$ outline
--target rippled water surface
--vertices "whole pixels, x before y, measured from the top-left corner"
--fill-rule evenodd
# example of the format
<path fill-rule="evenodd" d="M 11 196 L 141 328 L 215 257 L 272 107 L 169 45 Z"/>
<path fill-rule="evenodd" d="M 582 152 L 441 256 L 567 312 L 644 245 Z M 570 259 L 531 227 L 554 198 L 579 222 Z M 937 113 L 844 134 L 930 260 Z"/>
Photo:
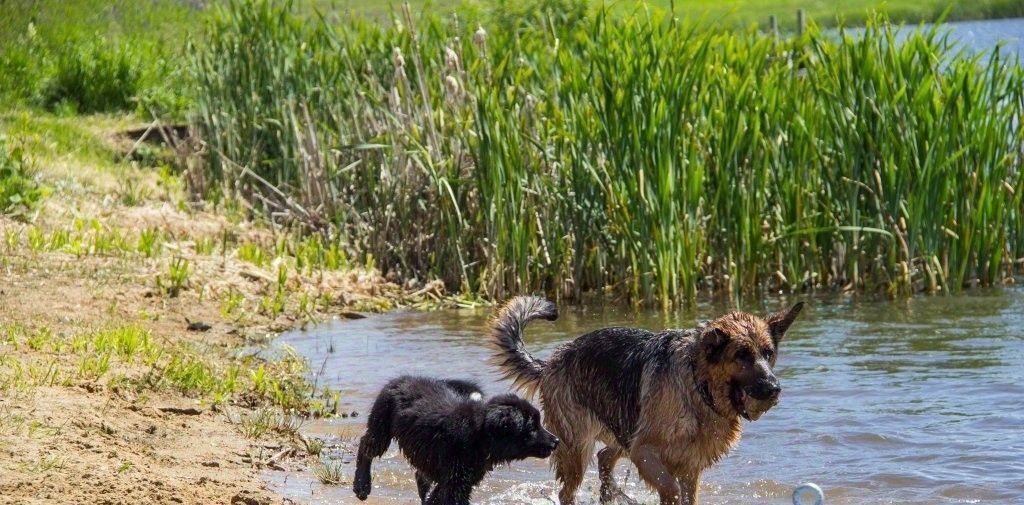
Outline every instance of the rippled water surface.
<path fill-rule="evenodd" d="M 809 480 L 824 487 L 829 504 L 897 503 L 1024 503 L 1024 290 L 1009 289 L 952 297 L 920 297 L 898 302 L 812 299 L 782 345 L 777 369 L 784 387 L 782 402 L 757 422 L 746 424 L 742 442 L 722 463 L 706 472 L 702 489 L 703 503 L 788 503 L 792 487 Z M 353 321 L 340 321 L 281 337 L 324 371 L 318 380 L 341 390 L 348 408 L 361 416 L 318 423 L 307 430 L 349 447 L 363 431 L 361 423 L 378 388 L 392 376 L 408 373 L 478 379 L 490 395 L 508 390 L 486 362 L 486 322 L 489 310 L 423 313 L 399 312 Z M 698 318 L 710 318 L 729 307 L 701 306 L 690 312 L 667 314 L 604 307 L 562 308 L 562 318 L 554 324 L 539 320 L 527 328 L 527 346 L 543 357 L 564 341 L 601 326 L 624 325 L 656 328 L 692 326 Z M 492 473 L 475 496 L 475 503 L 553 503 L 556 488 L 546 463 L 533 459 Z M 413 481 L 407 466 L 393 448 L 375 468 L 375 503 L 416 503 Z M 276 487 L 288 497 L 314 503 L 358 503 L 347 488 L 319 486 L 306 472 L 269 474 Z M 629 492 L 652 504 L 657 500 L 640 485 L 630 464 L 624 460 L 618 468 Z M 583 503 L 593 503 L 597 493 L 594 464 L 580 495 Z M 779 301 L 742 307 L 757 312 L 782 307 Z M 349 462 L 351 454 L 336 450 L 332 456 Z"/>
<path fill-rule="evenodd" d="M 1015 18 L 1013 19 L 966 21 L 947 24 L 953 37 L 969 49 L 985 51 L 997 45 L 1001 46 L 1005 54 L 1024 59 L 1024 18 Z"/>

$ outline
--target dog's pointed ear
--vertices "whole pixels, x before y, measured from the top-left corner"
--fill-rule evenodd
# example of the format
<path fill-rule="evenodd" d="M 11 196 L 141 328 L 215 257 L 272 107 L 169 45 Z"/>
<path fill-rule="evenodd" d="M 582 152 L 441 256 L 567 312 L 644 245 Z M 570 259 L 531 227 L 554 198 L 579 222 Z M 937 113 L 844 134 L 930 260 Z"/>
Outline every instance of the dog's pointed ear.
<path fill-rule="evenodd" d="M 798 302 L 786 311 L 771 314 L 766 319 L 771 337 L 776 347 L 782 339 L 789 328 L 803 308 L 805 302 Z"/>
<path fill-rule="evenodd" d="M 724 331 L 718 328 L 712 327 L 706 327 L 701 334 L 700 341 L 707 362 L 712 364 L 720 361 L 724 352 L 730 336 Z"/>

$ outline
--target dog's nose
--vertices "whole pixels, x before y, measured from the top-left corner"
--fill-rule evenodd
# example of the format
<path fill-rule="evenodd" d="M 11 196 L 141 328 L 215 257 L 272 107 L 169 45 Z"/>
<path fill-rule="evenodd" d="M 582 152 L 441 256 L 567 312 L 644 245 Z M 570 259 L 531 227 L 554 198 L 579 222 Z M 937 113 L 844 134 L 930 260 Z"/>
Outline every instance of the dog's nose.
<path fill-rule="evenodd" d="M 553 437 L 552 441 L 550 445 L 552 450 L 556 449 L 560 443 L 560 439 L 556 438 L 558 437 Z"/>
<path fill-rule="evenodd" d="M 750 395 L 759 400 L 768 400 L 777 397 L 781 392 L 781 386 L 777 378 L 772 377 L 772 378 L 762 380 L 757 382 L 749 391 Z"/>

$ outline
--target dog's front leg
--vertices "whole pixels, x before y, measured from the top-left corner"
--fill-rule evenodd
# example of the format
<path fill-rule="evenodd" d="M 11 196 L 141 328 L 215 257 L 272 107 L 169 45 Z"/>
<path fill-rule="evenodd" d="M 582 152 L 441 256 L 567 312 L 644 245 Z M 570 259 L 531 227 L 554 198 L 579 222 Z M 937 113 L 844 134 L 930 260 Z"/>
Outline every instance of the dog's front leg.
<path fill-rule="evenodd" d="M 698 505 L 699 499 L 699 485 L 701 472 L 698 472 L 682 475 L 677 478 L 681 491 L 683 505 Z"/>
<path fill-rule="evenodd" d="M 433 483 L 425 475 L 418 471 L 416 471 L 415 475 L 418 493 L 420 498 L 421 504 L 425 504 L 427 502 L 427 498 Z"/>
<path fill-rule="evenodd" d="M 437 483 L 431 491 L 424 505 L 471 505 L 469 500 L 472 486 L 461 485 L 459 484 L 453 485 L 449 483 Z"/>
<path fill-rule="evenodd" d="M 639 445 L 631 449 L 629 457 L 636 467 L 641 478 L 658 492 L 661 505 L 680 505 L 682 493 L 678 482 L 665 466 L 657 452 L 651 446 Z"/>
<path fill-rule="evenodd" d="M 614 480 L 614 470 L 616 462 L 624 455 L 624 451 L 620 448 L 615 446 L 607 446 L 599 451 L 597 456 L 599 469 L 600 487 L 600 501 L 601 505 L 639 505 L 636 501 L 627 496 L 618 486 Z"/>

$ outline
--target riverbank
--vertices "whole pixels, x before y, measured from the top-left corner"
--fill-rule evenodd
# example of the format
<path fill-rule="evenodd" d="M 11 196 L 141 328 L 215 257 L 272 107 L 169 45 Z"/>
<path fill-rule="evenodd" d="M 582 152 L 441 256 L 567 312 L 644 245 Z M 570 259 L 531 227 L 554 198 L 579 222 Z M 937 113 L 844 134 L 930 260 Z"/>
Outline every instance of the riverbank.
<path fill-rule="evenodd" d="M 318 442 L 297 435 L 303 419 L 335 415 L 341 397 L 335 391 L 310 385 L 305 361 L 290 352 L 265 351 L 277 332 L 310 323 L 403 304 L 432 303 L 443 295 L 433 286 L 404 289 L 310 240 L 291 244 L 285 231 L 245 219 L 244 211 L 190 203 L 176 167 L 160 163 L 162 148 L 135 145 L 118 133 L 140 126 L 131 116 L 58 117 L 33 110 L 0 113 L 7 154 L 15 153 L 40 196 L 16 214 L 0 213 L 0 478 L 0 503 L 279 503 L 258 477 L 259 470 L 317 466 Z"/>

